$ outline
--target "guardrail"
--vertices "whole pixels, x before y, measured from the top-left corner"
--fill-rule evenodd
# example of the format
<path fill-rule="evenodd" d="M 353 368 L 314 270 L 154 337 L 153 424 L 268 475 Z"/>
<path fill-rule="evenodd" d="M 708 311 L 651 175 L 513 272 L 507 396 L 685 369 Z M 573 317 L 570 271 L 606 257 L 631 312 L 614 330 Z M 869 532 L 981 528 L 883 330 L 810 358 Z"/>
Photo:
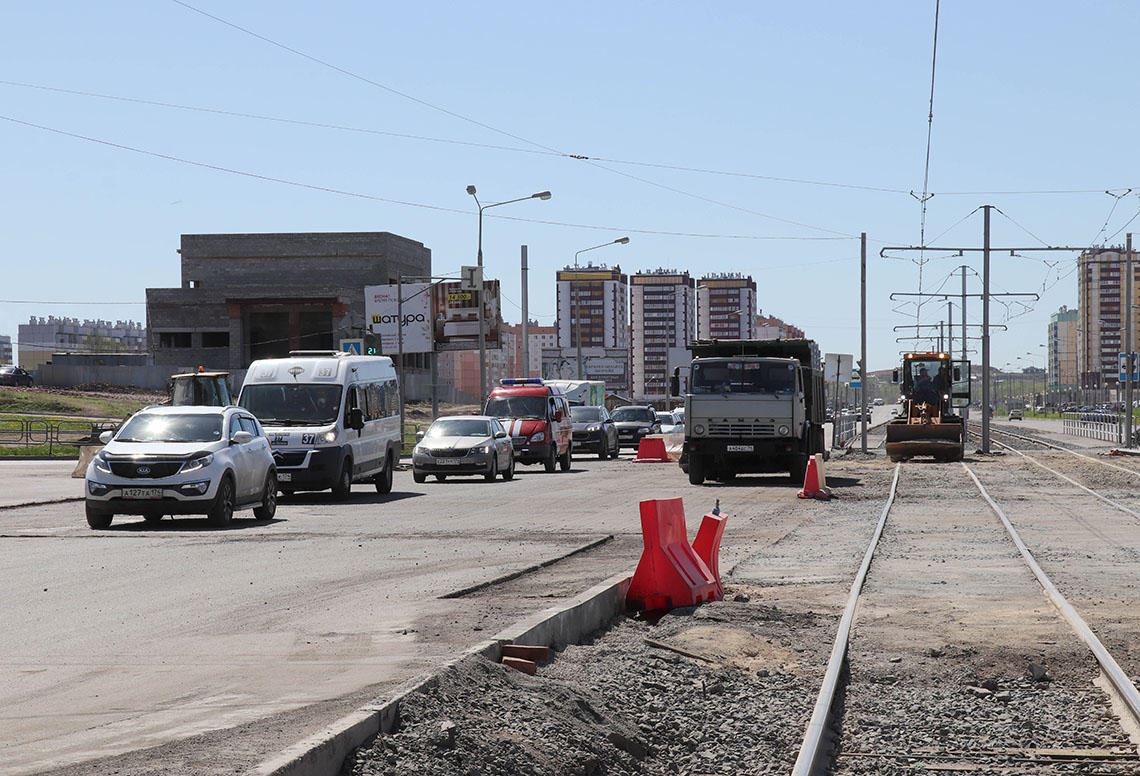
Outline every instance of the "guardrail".
<path fill-rule="evenodd" d="M 833 421 L 833 448 L 844 447 L 857 435 L 859 427 L 858 418 L 856 415 L 841 415 L 837 419 Z"/>
<path fill-rule="evenodd" d="M 118 424 L 113 422 L 96 422 L 77 420 L 60 420 L 5 418 L 0 420 L 0 447 L 21 447 L 25 448 L 47 446 L 49 456 L 54 455 L 58 448 L 96 443 L 100 434 L 104 431 L 117 429 Z"/>
<path fill-rule="evenodd" d="M 1094 412 L 1064 412 L 1062 416 L 1062 434 L 1095 439 L 1112 443 L 1121 444 L 1123 440 L 1123 415 L 1114 413 Z"/>

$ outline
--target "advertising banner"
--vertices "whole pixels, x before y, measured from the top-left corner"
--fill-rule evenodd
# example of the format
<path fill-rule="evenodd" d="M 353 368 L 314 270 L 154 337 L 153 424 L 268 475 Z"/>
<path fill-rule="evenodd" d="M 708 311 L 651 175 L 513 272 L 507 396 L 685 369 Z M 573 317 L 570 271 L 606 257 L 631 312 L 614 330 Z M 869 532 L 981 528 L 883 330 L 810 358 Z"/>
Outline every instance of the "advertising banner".
<path fill-rule="evenodd" d="M 438 283 L 431 293 L 434 307 L 432 317 L 435 343 L 437 351 L 448 351 L 478 349 L 478 305 L 476 300 L 478 295 L 475 291 L 464 289 L 461 281 Z M 483 285 L 483 295 L 485 345 L 487 349 L 500 349 L 501 310 L 499 280 L 484 280 Z"/>
<path fill-rule="evenodd" d="M 827 353 L 824 357 L 824 379 L 827 384 L 833 385 L 837 382 L 842 383 L 848 383 L 852 377 L 853 363 L 853 355 L 847 354 Z"/>
<path fill-rule="evenodd" d="M 621 348 L 586 347 L 582 349 L 584 374 L 581 379 L 604 382 L 607 390 L 619 393 L 628 392 L 629 380 L 627 351 Z M 577 364 L 577 348 L 542 348 L 542 378 L 548 380 L 572 380 L 579 379 Z"/>
<path fill-rule="evenodd" d="M 401 306 L 397 297 L 397 289 L 402 288 L 403 301 L 402 305 L 403 353 L 426 353 L 432 351 L 432 296 L 430 283 L 408 283 L 401 286 L 394 284 L 365 287 L 365 316 L 371 331 L 380 337 L 381 351 L 384 355 L 393 355 L 399 352 L 400 347 L 397 321 Z"/>

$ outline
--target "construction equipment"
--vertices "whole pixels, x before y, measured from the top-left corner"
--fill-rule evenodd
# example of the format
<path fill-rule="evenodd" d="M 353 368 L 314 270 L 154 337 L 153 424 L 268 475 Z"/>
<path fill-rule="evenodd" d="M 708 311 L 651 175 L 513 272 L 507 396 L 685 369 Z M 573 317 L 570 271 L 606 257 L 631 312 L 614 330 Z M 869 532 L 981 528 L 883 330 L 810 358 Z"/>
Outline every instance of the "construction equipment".
<path fill-rule="evenodd" d="M 171 375 L 169 386 L 169 403 L 175 406 L 228 406 L 234 403 L 232 399 L 228 383 L 229 373 L 220 371 L 206 371 L 202 366 L 195 372 Z"/>
<path fill-rule="evenodd" d="M 944 462 L 961 461 L 965 450 L 965 426 L 963 418 L 953 412 L 953 408 L 968 406 L 970 399 L 970 365 L 968 361 L 954 361 L 948 352 L 917 352 L 904 354 L 902 368 L 894 370 L 892 381 L 899 384 L 903 400 L 901 416 L 887 424 L 886 451 L 891 461 L 904 461 L 919 456 L 928 456 Z"/>

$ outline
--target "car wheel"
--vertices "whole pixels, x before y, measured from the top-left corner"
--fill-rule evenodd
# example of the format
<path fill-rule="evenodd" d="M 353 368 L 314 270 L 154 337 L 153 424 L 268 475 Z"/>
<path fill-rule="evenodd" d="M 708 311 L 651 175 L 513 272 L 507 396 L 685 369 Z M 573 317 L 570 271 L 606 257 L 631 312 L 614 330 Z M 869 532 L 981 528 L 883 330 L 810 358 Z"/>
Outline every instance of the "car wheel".
<path fill-rule="evenodd" d="M 254 514 L 257 519 L 262 520 L 271 520 L 275 515 L 277 504 L 277 481 L 275 472 L 269 472 L 267 476 L 263 492 L 262 500 L 260 505 L 254 508 Z"/>
<path fill-rule="evenodd" d="M 508 481 L 513 480 L 515 472 L 515 461 L 514 462 L 513 452 L 509 460 L 508 468 L 502 472 L 502 477 L 504 481 Z"/>
<path fill-rule="evenodd" d="M 544 468 L 547 473 L 551 473 L 555 472 L 557 464 L 557 452 L 556 448 L 553 444 L 549 447 L 547 459 L 544 462 Z"/>
<path fill-rule="evenodd" d="M 705 479 L 705 471 L 706 467 L 704 458 L 697 455 L 691 455 L 689 459 L 688 467 L 688 476 L 690 484 L 695 485 L 702 485 Z"/>
<path fill-rule="evenodd" d="M 606 460 L 610 454 L 608 443 L 604 435 L 599 442 L 598 460 Z"/>
<path fill-rule="evenodd" d="M 338 500 L 343 500 L 348 498 L 351 492 L 352 478 L 352 460 L 346 458 L 344 462 L 336 484 L 332 488 L 333 497 Z"/>
<path fill-rule="evenodd" d="M 151 523 L 156 523 L 162 520 L 164 515 L 160 514 L 145 514 L 144 517 L 145 521 Z"/>
<path fill-rule="evenodd" d="M 428 475 L 424 472 L 413 469 L 413 479 L 415 483 L 420 484 L 425 483 Z"/>
<path fill-rule="evenodd" d="M 223 477 L 209 511 L 207 517 L 209 524 L 215 527 L 226 527 L 231 523 L 234 509 L 234 486 L 231 478 L 227 475 Z"/>
<path fill-rule="evenodd" d="M 497 455 L 492 455 L 488 471 L 484 475 L 484 480 L 487 482 L 492 482 L 496 480 L 498 476 L 498 472 Z"/>
<path fill-rule="evenodd" d="M 106 512 L 93 505 L 90 501 L 85 504 L 86 518 L 90 528 L 95 529 L 107 529 L 111 524 L 114 517 L 113 513 Z"/>
<path fill-rule="evenodd" d="M 561 471 L 570 471 L 572 463 L 572 447 L 568 446 L 566 452 L 560 457 L 559 464 Z"/>
<path fill-rule="evenodd" d="M 620 454 L 620 445 L 615 439 L 615 441 L 610 453 L 610 458 L 615 459 L 619 458 Z"/>
<path fill-rule="evenodd" d="M 392 455 L 389 453 L 386 458 L 384 470 L 376 476 L 374 481 L 377 492 L 383 494 L 391 493 L 393 484 L 394 469 L 395 463 Z"/>

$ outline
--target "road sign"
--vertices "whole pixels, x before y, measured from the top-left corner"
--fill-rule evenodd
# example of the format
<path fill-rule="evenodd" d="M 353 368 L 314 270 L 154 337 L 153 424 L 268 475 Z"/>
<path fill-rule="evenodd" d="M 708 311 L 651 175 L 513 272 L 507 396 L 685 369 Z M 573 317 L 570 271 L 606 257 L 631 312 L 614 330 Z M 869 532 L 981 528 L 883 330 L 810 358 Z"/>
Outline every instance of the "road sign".
<path fill-rule="evenodd" d="M 354 339 L 341 339 L 339 342 L 339 348 L 341 352 L 348 353 L 354 355 L 363 355 L 363 340 L 358 338 Z"/>
<path fill-rule="evenodd" d="M 473 292 L 477 290 L 482 279 L 482 271 L 480 267 L 476 266 L 461 266 L 460 290 L 464 291 Z"/>
<path fill-rule="evenodd" d="M 861 389 L 861 380 L 853 378 L 849 384 L 850 389 Z"/>
<path fill-rule="evenodd" d="M 1118 362 L 1119 382 L 1123 383 L 1127 381 L 1128 359 L 1128 354 L 1124 353 L 1118 353 Z M 1132 383 L 1140 383 L 1140 359 L 1137 358 L 1137 353 L 1131 354 L 1132 368 Z"/>

